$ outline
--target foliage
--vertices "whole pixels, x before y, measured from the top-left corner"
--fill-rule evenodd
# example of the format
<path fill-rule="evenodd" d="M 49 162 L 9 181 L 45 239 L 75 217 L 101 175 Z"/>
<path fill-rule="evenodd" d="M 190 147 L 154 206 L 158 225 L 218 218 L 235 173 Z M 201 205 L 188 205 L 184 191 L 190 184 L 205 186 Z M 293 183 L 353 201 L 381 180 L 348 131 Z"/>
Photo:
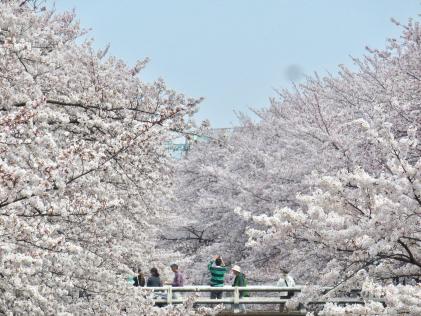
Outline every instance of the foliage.
<path fill-rule="evenodd" d="M 172 129 L 185 130 L 185 116 L 193 114 L 197 102 L 166 88 L 161 80 L 148 85 L 136 77 L 146 62 L 141 60 L 132 69 L 115 57 L 106 57 L 106 50 L 96 52 L 88 40 L 79 45 L 77 39 L 84 34 L 71 12 L 60 14 L 36 6 L 36 2 L 1 0 L 0 6 L 0 314 L 118 314 L 125 310 L 130 314 L 159 315 L 167 312 L 173 315 L 184 315 L 189 312 L 182 308 L 171 310 L 152 307 L 150 295 L 129 285 L 125 280 L 131 268 L 155 260 L 153 236 L 155 232 L 154 223 L 165 214 L 158 202 L 167 191 L 169 168 L 167 155 L 162 145 Z"/>
<path fill-rule="evenodd" d="M 255 123 L 243 117 L 241 126 L 223 137 L 193 146 L 187 157 L 179 166 L 177 210 L 191 210 L 189 226 L 202 233 L 200 240 L 196 238 L 186 246 L 184 251 L 200 261 L 205 253 L 217 251 L 230 257 L 231 261 L 243 263 L 257 281 L 276 280 L 278 268 L 288 268 L 301 281 L 335 286 L 336 292 L 345 292 L 354 287 L 361 287 L 368 277 L 385 286 L 387 293 L 396 293 L 391 280 L 410 283 L 403 289 L 414 297 L 419 296 L 419 285 L 415 286 L 421 276 L 421 230 L 420 135 L 421 117 L 419 100 L 421 96 L 420 31 L 418 23 L 411 21 L 403 26 L 403 35 L 401 40 L 390 39 L 385 50 L 368 49 L 368 55 L 361 59 L 353 59 L 357 71 L 340 66 L 338 74 L 321 78 L 317 75 L 291 91 L 281 91 L 268 110 L 256 111 L 261 120 Z M 187 234 L 180 234 L 186 227 L 177 229 L 180 240 L 186 241 Z M 412 305 L 398 307 L 404 311 Z M 317 292 L 307 294 L 309 299 Z"/>

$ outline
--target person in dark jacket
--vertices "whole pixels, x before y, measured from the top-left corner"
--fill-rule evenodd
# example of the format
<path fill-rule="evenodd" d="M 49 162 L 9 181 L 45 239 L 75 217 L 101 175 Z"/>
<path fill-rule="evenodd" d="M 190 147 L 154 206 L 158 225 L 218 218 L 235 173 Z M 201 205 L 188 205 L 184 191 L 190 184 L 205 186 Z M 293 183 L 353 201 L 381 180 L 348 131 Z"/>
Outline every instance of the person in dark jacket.
<path fill-rule="evenodd" d="M 247 286 L 247 282 L 246 277 L 241 271 L 241 269 L 238 265 L 234 265 L 231 269 L 235 277 L 232 286 L 235 287 L 245 287 Z M 239 292 L 240 299 L 241 298 L 246 297 L 250 296 L 249 295 L 248 291 L 244 290 Z M 238 308 L 244 312 L 246 310 L 245 308 L 245 304 L 240 304 L 236 306 L 234 304 L 234 309 Z"/>
<path fill-rule="evenodd" d="M 137 276 L 134 277 L 134 283 L 133 285 L 137 287 L 140 286 L 140 287 L 144 287 L 146 282 L 145 279 L 144 275 L 141 270 L 142 269 L 138 268 L 138 272 Z"/>
<path fill-rule="evenodd" d="M 147 282 L 147 287 L 162 287 L 163 284 L 160 278 L 160 275 L 157 269 L 158 268 L 153 267 L 150 271 L 151 275 L 148 279 Z M 157 299 L 165 299 L 166 297 L 161 294 L 157 293 L 155 293 L 154 298 Z M 166 304 L 159 303 L 156 303 L 156 306 L 161 307 L 162 307 Z"/>
<path fill-rule="evenodd" d="M 148 278 L 147 283 L 147 287 L 160 287 L 162 286 L 162 282 L 160 278 L 159 272 L 158 271 L 155 267 L 150 270 L 151 276 Z"/>

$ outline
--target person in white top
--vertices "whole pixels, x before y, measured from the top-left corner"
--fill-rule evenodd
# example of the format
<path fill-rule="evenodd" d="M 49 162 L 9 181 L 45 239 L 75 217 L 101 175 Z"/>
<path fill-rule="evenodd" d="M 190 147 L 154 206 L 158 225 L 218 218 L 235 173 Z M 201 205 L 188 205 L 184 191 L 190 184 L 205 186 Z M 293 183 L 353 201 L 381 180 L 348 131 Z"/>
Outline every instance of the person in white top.
<path fill-rule="evenodd" d="M 277 286 L 282 287 L 293 287 L 296 285 L 294 279 L 290 276 L 288 271 L 284 269 L 281 270 L 281 275 L 277 283 Z M 280 296 L 283 297 L 290 298 L 293 294 L 293 292 L 280 292 Z"/>

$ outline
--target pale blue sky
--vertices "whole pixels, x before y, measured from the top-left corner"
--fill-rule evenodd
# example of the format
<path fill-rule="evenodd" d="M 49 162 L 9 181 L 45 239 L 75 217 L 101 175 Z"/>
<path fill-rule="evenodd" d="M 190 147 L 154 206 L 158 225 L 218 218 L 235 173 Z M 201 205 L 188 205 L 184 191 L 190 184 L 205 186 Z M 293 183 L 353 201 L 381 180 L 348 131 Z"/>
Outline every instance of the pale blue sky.
<path fill-rule="evenodd" d="M 322 73 L 326 70 L 334 72 L 339 64 L 351 65 L 349 55 L 360 56 L 365 53 L 365 46 L 384 48 L 386 38 L 399 36 L 401 30 L 389 21 L 391 17 L 404 22 L 410 17 L 417 18 L 421 11 L 420 0 L 148 0 L 55 0 L 58 11 L 75 8 L 83 27 L 92 28 L 90 36 L 94 37 L 98 48 L 111 44 L 110 52 L 131 64 L 137 60 L 148 56 L 151 60 L 140 76 L 148 82 L 162 76 L 170 87 L 193 97 L 205 97 L 197 116 L 198 121 L 208 117 L 214 127 L 229 127 L 237 124 L 233 110 L 247 112 L 249 107 L 261 108 L 268 105 L 268 98 L 275 95 L 273 88 L 289 87 L 290 78 L 297 79 L 300 71 L 309 74 L 316 71 Z"/>

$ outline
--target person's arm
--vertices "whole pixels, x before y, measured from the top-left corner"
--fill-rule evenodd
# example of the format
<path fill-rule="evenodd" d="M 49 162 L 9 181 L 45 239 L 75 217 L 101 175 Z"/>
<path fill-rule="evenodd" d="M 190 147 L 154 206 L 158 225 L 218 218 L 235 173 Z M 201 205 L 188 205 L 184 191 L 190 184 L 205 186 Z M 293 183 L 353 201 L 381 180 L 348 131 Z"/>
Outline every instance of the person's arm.
<path fill-rule="evenodd" d="M 179 273 L 178 276 L 177 280 L 178 286 L 182 287 L 183 285 L 184 287 L 184 278 L 182 273 Z"/>
<path fill-rule="evenodd" d="M 239 285 L 236 283 L 238 283 L 238 279 L 237 281 L 238 277 L 236 275 L 234 279 L 232 286 L 234 287 Z"/>
<path fill-rule="evenodd" d="M 148 278 L 147 283 L 147 287 L 151 287 L 151 280 L 152 279 Z"/>
<path fill-rule="evenodd" d="M 208 264 L 208 270 L 211 271 L 214 263 L 216 261 L 212 259 Z"/>

